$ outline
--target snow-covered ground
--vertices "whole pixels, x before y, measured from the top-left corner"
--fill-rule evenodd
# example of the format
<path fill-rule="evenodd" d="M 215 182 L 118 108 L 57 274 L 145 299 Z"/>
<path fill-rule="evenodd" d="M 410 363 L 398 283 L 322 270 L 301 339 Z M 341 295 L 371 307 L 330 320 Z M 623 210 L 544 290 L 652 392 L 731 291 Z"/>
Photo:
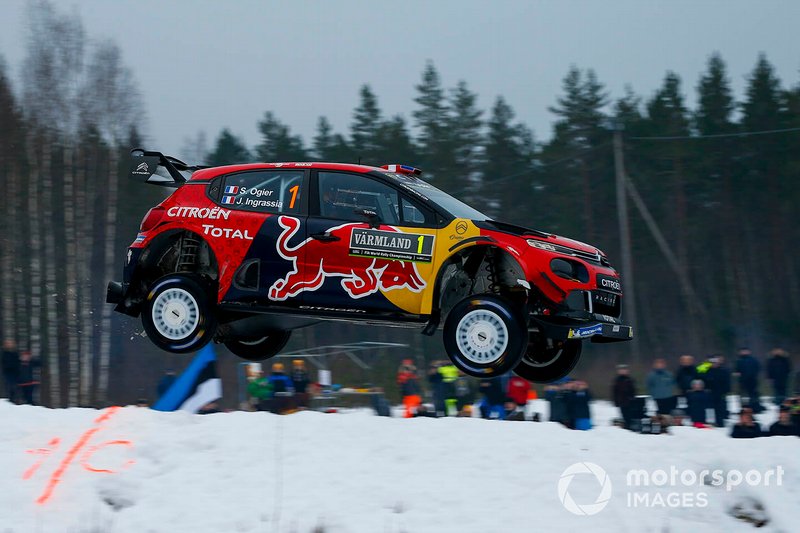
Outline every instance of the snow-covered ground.
<path fill-rule="evenodd" d="M 673 429 L 673 435 L 639 435 L 606 425 L 615 412 L 605 402 L 592 405 L 598 428 L 587 432 L 570 431 L 554 423 L 504 422 L 476 419 L 380 418 L 363 411 L 341 414 L 303 412 L 288 416 L 243 412 L 201 416 L 129 407 L 108 411 L 81 409 L 55 410 L 0 403 L 0 533 L 297 532 L 483 532 L 506 531 L 752 531 L 754 525 L 731 517 L 731 508 L 764 506 L 768 531 L 797 531 L 800 496 L 800 441 L 793 437 L 732 440 L 724 430 Z M 610 486 L 608 505 L 592 516 L 578 516 L 566 510 L 558 493 L 559 479 L 570 464 L 590 462 L 605 470 Z M 747 486 L 745 482 L 729 491 L 724 486 L 681 485 L 680 476 L 691 482 L 691 472 L 720 469 L 726 477 L 732 470 L 764 472 L 781 467 L 781 485 Z M 600 481 L 589 473 L 562 480 L 562 490 L 579 506 L 604 500 Z M 677 486 L 628 486 L 628 471 L 643 469 L 660 481 L 656 470 L 677 471 Z"/>

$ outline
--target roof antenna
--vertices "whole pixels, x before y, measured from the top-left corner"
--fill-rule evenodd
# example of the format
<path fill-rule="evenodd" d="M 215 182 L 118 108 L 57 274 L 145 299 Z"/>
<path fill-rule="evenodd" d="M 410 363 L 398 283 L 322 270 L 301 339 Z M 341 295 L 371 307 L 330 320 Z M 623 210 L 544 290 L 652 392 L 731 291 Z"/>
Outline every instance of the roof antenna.
<path fill-rule="evenodd" d="M 361 161 L 362 159 L 360 155 L 358 158 L 358 165 L 361 165 Z"/>

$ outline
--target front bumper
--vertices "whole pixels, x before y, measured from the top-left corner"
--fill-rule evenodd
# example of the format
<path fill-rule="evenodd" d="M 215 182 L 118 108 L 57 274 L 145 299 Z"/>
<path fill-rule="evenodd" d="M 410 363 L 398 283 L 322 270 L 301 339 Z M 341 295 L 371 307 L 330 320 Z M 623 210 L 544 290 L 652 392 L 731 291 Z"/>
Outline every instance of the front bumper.
<path fill-rule="evenodd" d="M 531 325 L 547 337 L 559 340 L 576 340 L 591 339 L 591 342 L 602 343 L 628 341 L 633 338 L 633 327 L 623 324 L 611 317 L 604 317 L 612 320 L 598 319 L 597 314 L 593 320 L 577 320 L 560 317 L 547 318 L 539 316 L 531 316 Z"/>

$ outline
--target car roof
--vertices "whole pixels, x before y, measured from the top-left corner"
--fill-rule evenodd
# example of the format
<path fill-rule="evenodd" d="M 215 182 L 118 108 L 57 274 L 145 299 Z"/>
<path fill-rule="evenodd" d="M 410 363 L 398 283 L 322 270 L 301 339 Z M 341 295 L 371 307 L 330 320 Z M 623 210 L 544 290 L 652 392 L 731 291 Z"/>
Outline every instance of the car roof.
<path fill-rule="evenodd" d="M 368 173 L 376 171 L 385 172 L 385 169 L 364 165 L 342 163 L 320 162 L 278 162 L 274 163 L 260 163 L 242 164 L 223 166 L 202 169 L 193 173 L 191 180 L 208 180 L 220 175 L 246 171 L 259 170 L 292 169 L 317 169 L 352 172 L 357 173 Z"/>

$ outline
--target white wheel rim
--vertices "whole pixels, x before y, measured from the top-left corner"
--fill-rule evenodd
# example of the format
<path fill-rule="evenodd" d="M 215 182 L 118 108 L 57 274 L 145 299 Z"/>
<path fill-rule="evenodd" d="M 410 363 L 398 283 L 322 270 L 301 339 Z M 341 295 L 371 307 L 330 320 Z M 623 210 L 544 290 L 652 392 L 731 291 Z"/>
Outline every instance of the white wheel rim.
<path fill-rule="evenodd" d="M 152 309 L 152 321 L 159 334 L 170 340 L 184 340 L 195 331 L 200 321 L 199 307 L 194 297 L 186 290 L 179 288 L 169 288 L 158 295 L 155 299 Z"/>
<path fill-rule="evenodd" d="M 459 321 L 456 332 L 457 345 L 462 355 L 470 362 L 485 365 L 497 361 L 504 353 L 507 347 L 509 335 L 507 327 L 499 315 L 489 310 L 480 309 L 469 312 Z"/>

